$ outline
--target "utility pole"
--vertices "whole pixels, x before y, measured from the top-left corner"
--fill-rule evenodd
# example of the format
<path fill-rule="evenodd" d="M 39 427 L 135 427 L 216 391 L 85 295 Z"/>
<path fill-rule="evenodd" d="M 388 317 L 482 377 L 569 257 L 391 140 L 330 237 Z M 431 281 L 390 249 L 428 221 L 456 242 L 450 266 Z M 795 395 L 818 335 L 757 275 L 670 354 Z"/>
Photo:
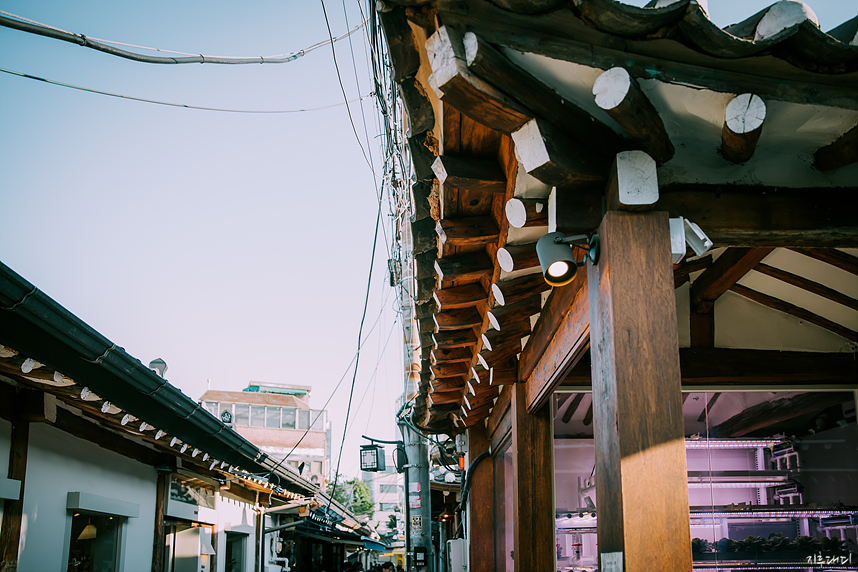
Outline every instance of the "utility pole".
<path fill-rule="evenodd" d="M 429 465 L 429 456 L 428 445 L 424 437 L 403 423 L 399 425 L 403 436 L 408 462 L 406 466 L 406 536 L 407 572 L 434 572 L 434 552 L 432 546 Z"/>

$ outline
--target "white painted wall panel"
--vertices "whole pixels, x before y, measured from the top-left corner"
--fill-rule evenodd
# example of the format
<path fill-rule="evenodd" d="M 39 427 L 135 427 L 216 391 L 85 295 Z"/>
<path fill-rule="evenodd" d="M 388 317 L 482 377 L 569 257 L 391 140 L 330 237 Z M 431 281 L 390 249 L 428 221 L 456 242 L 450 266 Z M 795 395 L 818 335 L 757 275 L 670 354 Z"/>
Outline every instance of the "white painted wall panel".
<path fill-rule="evenodd" d="M 123 501 L 140 504 L 139 518 L 129 518 L 126 523 L 123 572 L 143 572 L 151 569 L 156 483 L 156 469 L 67 434 L 47 424 L 33 423 L 30 427 L 30 446 L 28 454 L 27 479 L 24 497 L 24 513 L 19 558 L 19 570 L 64 570 L 68 564 L 64 562 L 71 518 L 66 506 L 68 491 L 78 491 Z"/>

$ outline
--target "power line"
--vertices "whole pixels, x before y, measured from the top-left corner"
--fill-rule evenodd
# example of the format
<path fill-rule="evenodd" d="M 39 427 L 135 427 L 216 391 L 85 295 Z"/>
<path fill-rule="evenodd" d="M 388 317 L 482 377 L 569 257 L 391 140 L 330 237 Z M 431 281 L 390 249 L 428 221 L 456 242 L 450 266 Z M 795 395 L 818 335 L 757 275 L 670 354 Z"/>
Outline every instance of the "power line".
<path fill-rule="evenodd" d="M 91 93 L 124 99 L 160 105 L 200 110 L 233 113 L 260 114 L 279 114 L 296 113 L 323 110 L 341 106 L 363 100 L 363 97 L 356 98 L 345 103 L 338 103 L 325 106 L 310 108 L 305 108 L 290 110 L 244 110 L 221 108 L 215 108 L 159 101 L 113 93 L 74 85 L 56 81 L 11 70 L 0 68 L 0 72 L 59 86 Z"/>
<path fill-rule="evenodd" d="M 0 11 L 0 25 L 14 29 L 72 43 L 123 58 L 145 63 L 168 64 L 206 63 L 215 64 L 246 64 L 287 63 L 293 61 L 318 48 L 349 36 L 364 26 L 365 20 L 347 32 L 335 38 L 331 34 L 329 39 L 293 53 L 268 56 L 233 57 L 229 56 L 215 56 L 174 51 L 94 38 L 64 30 L 21 17 L 4 11 Z M 186 57 L 168 57 L 150 56 L 112 47 L 105 44 L 118 45 L 140 49 L 182 55 Z"/>
<path fill-rule="evenodd" d="M 375 177 L 382 178 L 376 174 L 374 169 L 360 140 L 351 112 L 350 108 L 346 106 L 350 123 L 359 146 L 366 162 Z M 330 43 L 336 72 L 340 87 L 345 101 L 348 101 L 337 60 L 335 47 L 332 40 Z M 322 7 L 325 20 L 329 35 L 333 39 L 332 33 L 325 6 L 324 0 L 320 0 Z"/>

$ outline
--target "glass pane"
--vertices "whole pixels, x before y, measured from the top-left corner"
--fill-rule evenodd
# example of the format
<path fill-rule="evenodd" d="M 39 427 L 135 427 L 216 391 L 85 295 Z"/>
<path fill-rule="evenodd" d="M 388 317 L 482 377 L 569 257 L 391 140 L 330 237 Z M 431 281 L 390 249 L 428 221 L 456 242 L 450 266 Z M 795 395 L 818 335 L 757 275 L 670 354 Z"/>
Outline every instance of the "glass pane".
<path fill-rule="evenodd" d="M 249 426 L 250 413 L 249 412 L 250 406 L 245 404 L 235 404 L 235 425 L 244 426 Z"/>
<path fill-rule="evenodd" d="M 312 415 L 311 420 L 313 422 L 312 429 L 314 431 L 318 431 L 323 432 L 325 423 L 325 411 L 312 411 Z"/>
<path fill-rule="evenodd" d="M 204 407 L 211 413 L 216 416 L 218 415 L 218 402 L 206 401 L 208 402 L 204 402 Z"/>
<path fill-rule="evenodd" d="M 507 501 L 513 499 L 513 473 L 511 449 L 508 443 L 504 450 L 494 458 L 495 470 L 495 514 L 496 554 L 497 570 L 513 572 L 515 569 L 514 565 L 513 510 L 513 503 Z"/>
<path fill-rule="evenodd" d="M 79 570 L 83 569 L 104 572 L 114 572 L 117 568 L 117 557 L 120 539 L 119 530 L 122 521 L 119 517 L 97 516 L 79 514 L 73 517 L 70 540 L 68 570 Z"/>
<path fill-rule="evenodd" d="M 251 409 L 250 425 L 254 427 L 265 427 L 265 406 L 253 405 L 252 404 Z"/>
<path fill-rule="evenodd" d="M 295 408 L 282 408 L 282 428 L 295 429 Z"/>
<path fill-rule="evenodd" d="M 298 420 L 298 429 L 308 429 L 310 424 L 310 410 L 299 410 L 298 415 L 299 415 Z"/>
<path fill-rule="evenodd" d="M 266 418 L 265 426 L 271 428 L 280 428 L 280 413 L 281 409 L 278 407 L 267 407 Z"/>

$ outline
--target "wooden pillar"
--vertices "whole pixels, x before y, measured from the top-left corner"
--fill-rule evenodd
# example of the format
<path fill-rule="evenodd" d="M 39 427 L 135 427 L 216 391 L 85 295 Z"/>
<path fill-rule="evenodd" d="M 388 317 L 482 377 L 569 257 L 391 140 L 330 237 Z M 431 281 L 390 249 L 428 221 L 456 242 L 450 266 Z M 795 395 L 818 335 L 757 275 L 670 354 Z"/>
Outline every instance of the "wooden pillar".
<path fill-rule="evenodd" d="M 522 382 L 509 386 L 512 392 L 510 409 L 513 468 L 513 502 L 515 572 L 551 571 L 555 569 L 555 551 L 556 543 L 553 490 L 553 473 L 550 407 L 546 405 L 531 414 L 527 412 L 526 387 Z"/>
<path fill-rule="evenodd" d="M 157 474 L 155 512 L 153 538 L 153 547 L 151 572 L 163 572 L 165 568 L 165 546 L 166 542 L 165 521 L 165 512 L 166 500 L 169 495 L 169 490 L 171 479 L 171 473 L 159 470 Z"/>
<path fill-rule="evenodd" d="M 5 499 L 2 525 L 0 532 L 0 572 L 15 572 L 17 568 L 26 479 L 26 471 L 29 435 L 29 423 L 22 415 L 17 403 L 11 412 L 10 419 L 12 426 L 11 430 L 9 459 L 8 478 L 22 482 L 18 500 Z M 20 403 L 20 398 L 15 400 Z"/>
<path fill-rule="evenodd" d="M 469 491 L 469 510 L 468 514 L 469 532 L 469 572 L 494 572 L 495 545 L 494 530 L 494 500 L 493 496 L 494 478 L 493 462 L 491 457 L 480 461 L 473 470 Z M 485 426 L 480 423 L 468 429 L 468 442 L 469 458 L 472 460 L 489 448 L 490 442 L 486 434 Z"/>
<path fill-rule="evenodd" d="M 599 556 L 604 563 L 606 553 L 621 553 L 625 572 L 658 570 L 683 572 L 691 569 L 691 552 L 676 310 L 670 254 L 668 214 L 663 212 L 644 213 L 608 212 L 600 226 L 601 254 L 597 265 L 588 267 L 595 442 Z"/>

